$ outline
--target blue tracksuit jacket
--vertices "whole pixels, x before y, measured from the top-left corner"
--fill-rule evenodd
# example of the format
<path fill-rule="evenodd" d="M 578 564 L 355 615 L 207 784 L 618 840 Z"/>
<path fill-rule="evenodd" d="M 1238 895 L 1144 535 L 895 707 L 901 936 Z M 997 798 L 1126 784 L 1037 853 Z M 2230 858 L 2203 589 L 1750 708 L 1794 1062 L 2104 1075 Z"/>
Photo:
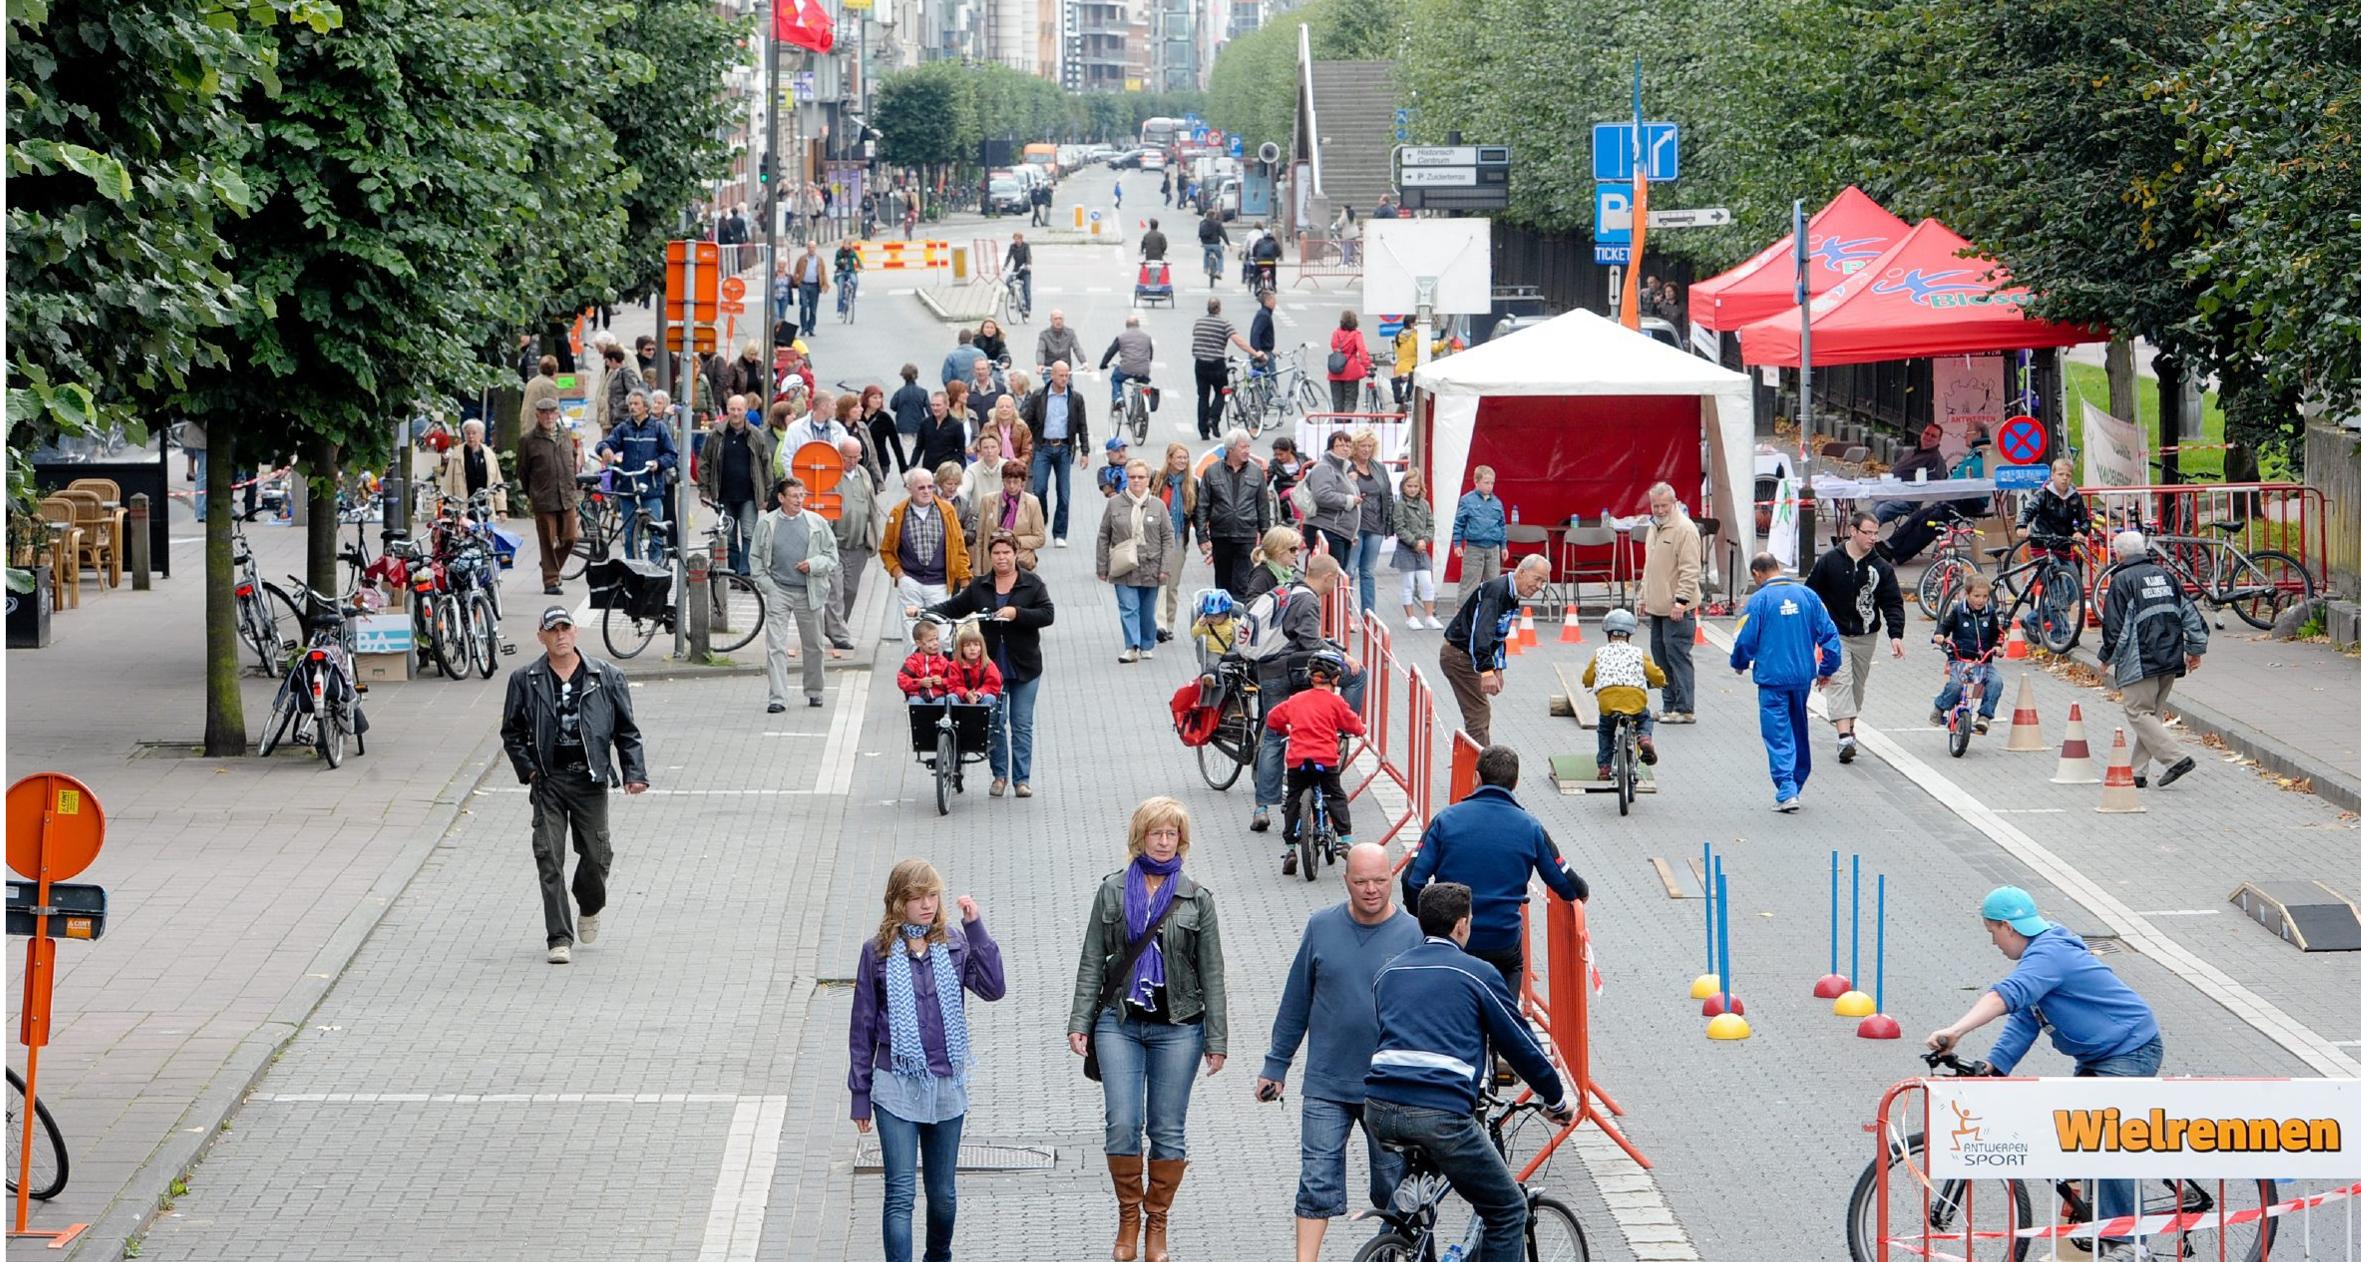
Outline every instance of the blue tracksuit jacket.
<path fill-rule="evenodd" d="M 2072 931 L 2056 925 L 2032 938 L 2012 974 L 1991 988 L 2006 1004 L 2011 1017 L 1990 1052 L 1990 1064 L 2002 1074 L 2013 1070 L 2045 1026 L 2056 1049 L 2081 1065 L 2141 1048 L 2160 1033 L 2152 1008 L 2089 949 Z"/>
<path fill-rule="evenodd" d="M 1771 581 L 1749 598 L 1730 658 L 1732 669 L 1742 671 L 1752 668 L 1754 683 L 1763 688 L 1801 688 L 1834 674 L 1840 666 L 1842 646 L 1835 625 L 1818 596 L 1797 579 L 1782 577 Z M 1821 655 L 1815 664 L 1815 646 Z"/>
<path fill-rule="evenodd" d="M 1523 808 L 1508 789 L 1486 784 L 1437 814 L 1424 830 L 1421 848 L 1404 879 L 1406 905 L 1414 910 L 1418 895 L 1430 882 L 1447 881 L 1469 885 L 1473 902 L 1468 950 L 1496 956 L 1519 949 L 1526 890 L 1536 872 L 1559 897 L 1572 901 L 1589 897 L 1584 878 L 1573 872 L 1540 822 Z"/>
<path fill-rule="evenodd" d="M 1430 937 L 1399 955 L 1378 974 L 1373 988 L 1379 1037 L 1366 1082 L 1367 1098 L 1466 1115 L 1476 1110 L 1480 1077 L 1488 1071 L 1487 1044 L 1495 1044 L 1522 1079 L 1553 1107 L 1565 1101 L 1562 1083 L 1495 967 L 1465 953 L 1448 938 Z"/>

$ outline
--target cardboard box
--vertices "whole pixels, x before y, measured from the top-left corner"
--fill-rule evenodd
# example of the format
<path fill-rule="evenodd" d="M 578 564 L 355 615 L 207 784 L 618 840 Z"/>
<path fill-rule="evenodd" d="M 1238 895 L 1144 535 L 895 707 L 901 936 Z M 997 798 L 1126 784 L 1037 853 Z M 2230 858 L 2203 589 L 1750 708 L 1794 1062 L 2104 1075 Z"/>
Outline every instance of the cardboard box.
<path fill-rule="evenodd" d="M 399 652 L 355 654 L 353 660 L 356 683 L 375 684 L 387 682 L 407 682 L 412 676 L 412 655 L 406 650 Z"/>
<path fill-rule="evenodd" d="M 411 620 L 406 613 L 364 614 L 355 620 L 354 652 L 360 656 L 407 655 L 413 649 Z"/>

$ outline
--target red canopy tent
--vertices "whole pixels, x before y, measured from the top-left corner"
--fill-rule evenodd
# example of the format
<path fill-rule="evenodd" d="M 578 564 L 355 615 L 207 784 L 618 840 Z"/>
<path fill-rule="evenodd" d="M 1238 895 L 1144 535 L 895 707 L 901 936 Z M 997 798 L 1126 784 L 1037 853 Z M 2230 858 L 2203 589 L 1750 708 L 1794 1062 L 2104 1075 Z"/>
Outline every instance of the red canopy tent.
<path fill-rule="evenodd" d="M 1810 249 L 1809 282 L 1813 296 L 1825 292 L 1872 262 L 1907 234 L 1910 225 L 1889 212 L 1856 187 L 1848 186 L 1806 224 L 1806 234 Z M 1736 268 L 1690 286 L 1688 306 L 1693 324 L 1724 333 L 1793 308 L 1796 274 L 1792 232 Z"/>
<path fill-rule="evenodd" d="M 1823 366 L 2058 347 L 2107 339 L 2105 331 L 2029 318 L 2022 309 L 2034 296 L 2022 286 L 2009 286 L 2006 272 L 1988 260 L 1959 257 L 1972 246 L 1934 219 L 1921 222 L 1886 254 L 1812 301 L 1812 364 Z M 1800 315 L 1790 301 L 1787 310 L 1744 326 L 1739 335 L 1745 364 L 1799 367 Z"/>

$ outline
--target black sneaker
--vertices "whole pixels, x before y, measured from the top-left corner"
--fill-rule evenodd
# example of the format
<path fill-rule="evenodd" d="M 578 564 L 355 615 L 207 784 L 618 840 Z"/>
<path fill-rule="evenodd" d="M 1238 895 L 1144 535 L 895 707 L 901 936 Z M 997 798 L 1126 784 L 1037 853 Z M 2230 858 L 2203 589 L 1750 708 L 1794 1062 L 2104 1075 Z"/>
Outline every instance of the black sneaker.
<path fill-rule="evenodd" d="M 545 584 L 544 595 L 562 595 L 562 586 L 553 583 L 551 584 Z"/>
<path fill-rule="evenodd" d="M 2149 782 L 2148 777 L 2144 774 L 2135 773 L 2133 777 L 2134 788 L 2145 789 L 2149 787 Z"/>
<path fill-rule="evenodd" d="M 1849 764 L 1855 761 L 1857 750 L 1857 743 L 1852 737 L 1845 737 L 1840 740 L 1840 746 L 1838 754 L 1838 760 L 1840 764 Z"/>
<path fill-rule="evenodd" d="M 2168 786 L 2195 769 L 2194 757 L 2185 756 L 2160 774 L 2156 782 L 2156 787 L 2160 788 Z"/>
<path fill-rule="evenodd" d="M 1290 876 L 1295 875 L 1298 869 L 1298 858 L 1296 848 L 1290 845 L 1283 851 L 1282 874 Z"/>
<path fill-rule="evenodd" d="M 767 707 L 767 713 L 774 714 L 783 713 L 786 709 L 785 703 L 775 702 L 770 702 Z"/>
<path fill-rule="evenodd" d="M 1173 636 L 1170 630 L 1166 629 L 1159 629 L 1156 634 L 1157 642 L 1162 643 L 1168 642 L 1172 640 Z"/>

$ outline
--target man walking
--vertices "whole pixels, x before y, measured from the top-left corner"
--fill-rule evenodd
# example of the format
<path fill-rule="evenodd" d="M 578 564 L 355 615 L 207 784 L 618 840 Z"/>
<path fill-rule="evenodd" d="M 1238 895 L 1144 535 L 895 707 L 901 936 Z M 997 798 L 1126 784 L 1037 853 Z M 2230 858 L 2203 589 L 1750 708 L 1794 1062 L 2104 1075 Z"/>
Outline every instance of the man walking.
<path fill-rule="evenodd" d="M 939 498 L 932 471 L 924 467 L 914 467 L 903 476 L 908 496 L 889 512 L 880 544 L 879 560 L 892 578 L 905 606 L 930 607 L 947 599 L 951 592 L 964 589 L 970 578 L 968 555 L 955 507 Z"/>
<path fill-rule="evenodd" d="M 1205 315 L 1192 324 L 1191 351 L 1198 397 L 1197 429 L 1200 440 L 1212 439 L 1221 418 L 1222 390 L 1228 383 L 1227 347 L 1234 345 L 1252 355 L 1252 349 L 1221 314 L 1222 306 L 1219 297 L 1208 297 Z"/>
<path fill-rule="evenodd" d="M 793 276 L 798 304 L 799 328 L 807 339 L 816 333 L 816 319 L 820 297 L 828 285 L 827 263 L 818 253 L 816 232 L 814 238 L 806 240 L 804 253 L 793 261 Z"/>
<path fill-rule="evenodd" d="M 1295 1205 L 1297 1262 L 1316 1261 L 1330 1220 L 1347 1212 L 1345 1145 L 1354 1124 L 1361 1123 L 1370 1167 L 1370 1204 L 1388 1206 L 1403 1172 L 1403 1158 L 1380 1147 L 1363 1120 L 1366 1082 L 1379 1034 L 1371 995 L 1378 973 L 1393 959 L 1422 942 L 1417 920 L 1394 904 L 1389 860 L 1383 845 L 1365 841 L 1350 848 L 1345 865 L 1346 902 L 1314 912 L 1306 924 L 1272 1028 L 1271 1044 L 1256 1084 L 1256 1097 L 1267 1102 L 1280 1099 L 1290 1064 L 1308 1032 L 1310 1045 L 1303 1070 L 1300 1173 Z"/>
<path fill-rule="evenodd" d="M 1638 613 L 1649 621 L 1649 655 L 1665 672 L 1662 724 L 1694 723 L 1694 668 L 1692 659 L 1701 576 L 1701 535 L 1668 483 L 1658 482 L 1648 490 L 1653 521 L 1647 538 Z"/>
<path fill-rule="evenodd" d="M 553 394 L 536 401 L 533 426 L 518 440 L 517 480 L 522 486 L 534 512 L 544 595 L 560 594 L 560 575 L 579 537 L 577 506 L 579 488 L 574 480 L 580 464 L 579 450 L 573 437 L 558 429 L 559 403 Z"/>
<path fill-rule="evenodd" d="M 1800 791 L 1812 771 L 1806 693 L 1813 685 L 1825 688 L 1842 664 L 1844 650 L 1836 627 L 1819 598 L 1805 585 L 1781 573 L 1782 567 L 1775 554 L 1757 553 L 1748 567 L 1759 588 L 1747 603 L 1730 658 L 1732 670 L 1744 674 L 1751 665 L 1758 692 L 1759 724 L 1775 789 L 1775 810 L 1789 814 L 1800 808 Z"/>
<path fill-rule="evenodd" d="M 1206 558 L 1213 568 L 1216 584 L 1238 601 L 1244 600 L 1255 547 L 1272 522 L 1265 470 L 1251 459 L 1252 438 L 1243 428 L 1232 428 L 1224 438 L 1224 458 L 1207 468 L 1199 484 L 1196 529 Z"/>
<path fill-rule="evenodd" d="M 1046 367 L 1061 362 L 1070 365 L 1084 361 L 1082 347 L 1077 333 L 1066 325 L 1064 311 L 1054 308 L 1048 314 L 1048 324 L 1038 337 L 1035 364 Z"/>
<path fill-rule="evenodd" d="M 1071 503 L 1071 477 L 1076 465 L 1087 470 L 1090 459 L 1086 401 L 1071 386 L 1071 366 L 1063 361 L 1051 363 L 1048 385 L 1028 396 L 1021 405 L 1021 415 L 1033 434 L 1031 485 L 1033 495 L 1048 507 L 1052 474 L 1055 479 L 1056 502 L 1050 527 L 1057 548 L 1066 547 Z M 1126 334 L 1138 332 L 1136 315 L 1128 320 Z"/>
<path fill-rule="evenodd" d="M 848 625 L 865 573 L 874 559 L 881 539 L 883 515 L 879 499 L 880 489 L 862 458 L 862 444 L 850 435 L 837 443 L 846 471 L 837 488 L 841 508 L 833 528 L 839 555 L 839 569 L 832 587 L 833 601 L 827 621 L 827 635 L 833 649 L 848 650 L 855 646 Z"/>
<path fill-rule="evenodd" d="M 1479 786 L 1464 799 L 1437 812 L 1422 835 L 1421 849 L 1404 877 L 1405 900 L 1414 910 L 1421 905 L 1422 892 L 1436 882 L 1457 882 L 1471 890 L 1474 924 L 1463 948 L 1499 971 L 1512 996 L 1518 994 L 1524 965 L 1522 934 L 1526 890 L 1535 874 L 1564 901 L 1587 901 L 1590 887 L 1565 859 L 1539 820 L 1523 808 L 1514 795 L 1520 776 L 1520 757 L 1507 745 L 1487 745 L 1475 762 Z"/>
<path fill-rule="evenodd" d="M 620 782 L 628 796 L 643 793 L 649 782 L 643 746 L 632 708 L 628 681 L 616 666 L 579 655 L 572 613 L 564 606 L 550 606 L 540 617 L 538 637 L 545 651 L 541 659 L 510 673 L 501 728 L 503 746 L 520 781 L 527 785 L 533 810 L 532 841 L 543 904 L 548 963 L 570 964 L 572 944 L 596 942 L 606 901 L 605 881 L 612 863 L 607 787 Z M 578 859 L 569 897 L 564 868 L 568 832 Z"/>
<path fill-rule="evenodd" d="M 1443 675 L 1450 684 L 1463 715 L 1463 727 L 1480 746 L 1490 744 L 1491 698 L 1502 690 L 1507 637 L 1515 633 L 1514 624 L 1521 602 L 1534 596 L 1547 583 L 1551 568 L 1546 558 L 1536 554 L 1523 558 L 1514 571 L 1479 584 L 1463 601 L 1446 629 L 1440 664 Z"/>
<path fill-rule="evenodd" d="M 748 573 L 749 542 L 762 508 L 763 491 L 770 474 L 777 444 L 768 430 L 752 426 L 743 406 L 730 408 L 721 427 L 709 434 L 697 460 L 699 495 L 735 526 L 728 538 L 728 565 L 741 576 Z"/>
<path fill-rule="evenodd" d="M 2152 759 L 2165 766 L 2155 785 L 2161 789 L 2189 773 L 2196 765 L 2193 757 L 2183 754 L 2158 716 L 2179 677 L 2198 669 L 2211 637 L 2205 618 L 2174 577 L 2151 559 L 2144 534 L 2124 530 L 2113 540 L 2113 556 L 2124 564 L 2112 579 L 2102 614 L 2101 657 L 2121 691 L 2125 713 L 2136 739 L 2130 756 L 2137 786 L 2146 788 L 2145 768 Z"/>
<path fill-rule="evenodd" d="M 821 650 L 823 622 L 830 603 L 830 582 L 840 563 L 836 538 L 827 519 L 805 509 L 806 487 L 798 478 L 782 478 L 773 489 L 774 509 L 764 513 L 757 523 L 752 551 L 752 580 L 764 599 L 768 678 L 768 713 L 778 714 L 786 709 L 789 620 L 793 621 L 801 645 L 802 681 L 809 706 L 822 706 L 826 671 Z"/>
<path fill-rule="evenodd" d="M 1889 639 L 1892 658 L 1904 657 L 1904 617 L 1900 582 L 1890 564 L 1876 550 L 1879 526 L 1874 514 L 1862 510 L 1850 516 L 1848 534 L 1843 546 L 1820 554 L 1806 583 L 1826 608 L 1842 639 L 1845 667 L 1827 694 L 1827 712 L 1839 735 L 1839 763 L 1850 764 L 1856 758 L 1855 721 L 1865 701 L 1866 687 L 1876 652 L 1876 637 L 1881 628 Z"/>

